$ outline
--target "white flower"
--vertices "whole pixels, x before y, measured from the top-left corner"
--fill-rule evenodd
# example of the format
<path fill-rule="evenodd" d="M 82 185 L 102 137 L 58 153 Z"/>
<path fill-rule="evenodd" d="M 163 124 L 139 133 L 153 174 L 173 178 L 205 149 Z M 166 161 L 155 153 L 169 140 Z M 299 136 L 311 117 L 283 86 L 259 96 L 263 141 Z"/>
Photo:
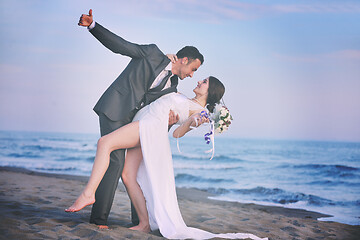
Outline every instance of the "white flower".
<path fill-rule="evenodd" d="M 232 117 L 228 109 L 224 106 L 217 104 L 214 109 L 214 111 L 211 115 L 211 120 L 213 121 L 215 130 L 214 128 L 215 133 L 221 133 L 227 130 L 229 125 L 231 124 Z"/>

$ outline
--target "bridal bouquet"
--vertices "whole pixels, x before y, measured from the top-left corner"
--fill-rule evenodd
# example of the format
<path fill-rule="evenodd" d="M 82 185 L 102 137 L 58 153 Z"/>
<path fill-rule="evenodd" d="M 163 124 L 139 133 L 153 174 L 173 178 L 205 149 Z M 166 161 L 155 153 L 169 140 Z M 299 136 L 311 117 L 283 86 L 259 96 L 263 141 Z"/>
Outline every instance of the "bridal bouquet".
<path fill-rule="evenodd" d="M 208 144 L 212 141 L 214 145 L 213 137 L 214 138 L 213 132 L 214 133 L 221 133 L 227 130 L 233 119 L 227 107 L 223 105 L 216 105 L 213 112 L 209 115 L 205 110 L 200 113 L 200 117 L 203 118 L 203 117 L 209 119 L 210 121 L 211 126 L 211 130 L 207 133 L 204 136 L 206 143 Z"/>
<path fill-rule="evenodd" d="M 214 123 L 214 129 L 215 133 L 221 133 L 227 130 L 233 119 L 227 107 L 219 104 L 215 107 L 213 114 L 211 114 L 211 118 Z"/>

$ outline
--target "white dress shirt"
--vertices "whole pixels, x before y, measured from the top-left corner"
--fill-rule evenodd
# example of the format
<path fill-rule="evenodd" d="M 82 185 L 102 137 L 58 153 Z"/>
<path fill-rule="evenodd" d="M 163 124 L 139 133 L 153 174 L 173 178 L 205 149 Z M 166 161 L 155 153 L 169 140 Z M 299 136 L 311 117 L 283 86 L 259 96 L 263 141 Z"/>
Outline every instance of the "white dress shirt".
<path fill-rule="evenodd" d="M 169 71 L 171 72 L 172 65 L 171 61 L 165 68 L 164 70 L 160 72 L 160 73 L 156 78 L 152 84 L 150 88 L 150 89 L 155 87 L 159 85 L 164 78 L 165 77 L 168 75 Z M 166 84 L 163 89 L 165 89 L 171 86 L 171 82 L 170 78 L 173 76 L 171 75 L 168 80 Z"/>
<path fill-rule="evenodd" d="M 160 72 L 160 73 L 155 79 L 150 88 L 150 89 L 155 87 L 159 85 L 163 79 L 164 77 L 168 75 L 169 71 L 171 71 L 172 67 L 172 63 L 170 62 L 165 68 L 164 70 Z M 170 78 L 173 76 L 171 75 L 168 80 L 166 84 L 163 89 L 165 89 L 171 86 L 171 82 Z M 88 27 L 88 29 L 89 31 L 95 27 L 95 21 L 93 21 Z"/>

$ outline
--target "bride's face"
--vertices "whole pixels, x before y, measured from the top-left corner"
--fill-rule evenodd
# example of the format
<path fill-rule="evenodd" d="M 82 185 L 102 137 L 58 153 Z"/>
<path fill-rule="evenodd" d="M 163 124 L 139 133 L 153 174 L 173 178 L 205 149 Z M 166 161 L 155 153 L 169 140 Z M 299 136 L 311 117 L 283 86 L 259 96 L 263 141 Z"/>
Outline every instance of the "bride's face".
<path fill-rule="evenodd" d="M 206 78 L 206 79 L 199 81 L 198 82 L 198 83 L 197 87 L 193 89 L 193 92 L 197 95 L 206 95 L 208 93 L 209 83 L 209 78 Z"/>

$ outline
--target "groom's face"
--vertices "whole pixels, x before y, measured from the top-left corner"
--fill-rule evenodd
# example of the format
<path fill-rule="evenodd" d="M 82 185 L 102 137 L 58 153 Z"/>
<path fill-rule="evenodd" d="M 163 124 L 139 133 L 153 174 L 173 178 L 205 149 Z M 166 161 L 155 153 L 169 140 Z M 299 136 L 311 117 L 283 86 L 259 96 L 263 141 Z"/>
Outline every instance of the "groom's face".
<path fill-rule="evenodd" d="M 189 61 L 188 58 L 185 58 L 181 59 L 181 65 L 179 69 L 178 77 L 182 80 L 187 77 L 192 77 L 195 71 L 200 67 L 201 63 L 199 59 L 194 59 L 196 60 Z"/>

